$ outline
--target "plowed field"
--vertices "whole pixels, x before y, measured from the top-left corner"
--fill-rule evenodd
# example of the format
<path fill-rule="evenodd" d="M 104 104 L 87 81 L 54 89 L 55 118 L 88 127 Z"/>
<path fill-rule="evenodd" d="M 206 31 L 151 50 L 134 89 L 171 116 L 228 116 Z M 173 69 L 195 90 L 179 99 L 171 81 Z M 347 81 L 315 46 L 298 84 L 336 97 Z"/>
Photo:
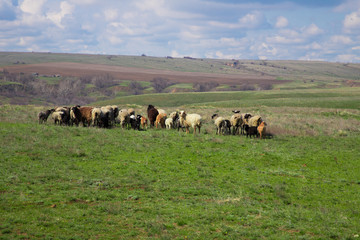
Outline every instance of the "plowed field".
<path fill-rule="evenodd" d="M 14 73 L 38 73 L 41 75 L 53 75 L 58 74 L 62 76 L 73 76 L 77 77 L 91 75 L 109 74 L 120 80 L 150 81 L 156 77 L 162 77 L 178 83 L 211 82 L 216 82 L 220 84 L 232 84 L 237 85 L 246 83 L 259 84 L 267 83 L 268 84 L 273 84 L 284 83 L 284 80 L 277 80 L 272 76 L 257 74 L 221 74 L 197 72 L 184 72 L 164 70 L 151 69 L 117 66 L 94 64 L 88 64 L 64 62 L 50 62 L 52 63 L 47 63 L 10 66 L 6 67 L 7 71 Z"/>

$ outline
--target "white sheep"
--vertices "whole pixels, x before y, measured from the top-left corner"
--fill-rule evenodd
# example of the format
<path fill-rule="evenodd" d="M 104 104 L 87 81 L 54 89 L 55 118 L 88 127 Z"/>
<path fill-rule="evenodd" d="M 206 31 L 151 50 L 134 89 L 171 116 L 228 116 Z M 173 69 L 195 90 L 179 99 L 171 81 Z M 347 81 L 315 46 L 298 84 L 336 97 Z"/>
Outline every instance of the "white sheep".
<path fill-rule="evenodd" d="M 122 128 L 123 128 L 129 124 L 130 122 L 130 115 L 127 109 L 121 109 L 119 112 L 119 114 L 117 118 L 119 121 Z"/>
<path fill-rule="evenodd" d="M 93 127 L 94 126 L 98 126 L 100 122 L 101 114 L 101 108 L 96 108 L 98 107 L 94 108 L 93 108 L 91 112 L 91 118 Z"/>
<path fill-rule="evenodd" d="M 158 109 L 158 113 L 161 114 L 166 114 L 166 111 L 163 109 Z"/>
<path fill-rule="evenodd" d="M 188 114 L 184 111 L 181 111 L 179 115 L 180 115 L 180 124 L 186 128 L 186 132 L 189 133 L 189 129 L 191 126 L 194 130 L 194 136 L 196 133 L 196 128 L 198 128 L 200 134 L 200 130 L 202 125 L 202 119 L 200 115 L 198 114 Z"/>
<path fill-rule="evenodd" d="M 262 121 L 261 116 L 257 115 L 253 116 L 248 120 L 248 125 L 251 127 L 258 127 Z"/>
<path fill-rule="evenodd" d="M 56 111 L 52 113 L 51 116 L 54 121 L 54 124 L 57 124 L 62 125 L 64 116 L 64 112 L 62 111 Z"/>
<path fill-rule="evenodd" d="M 242 126 L 243 121 L 242 117 L 240 113 L 236 113 L 232 115 L 230 119 L 231 125 L 233 129 L 232 128 L 233 135 L 238 134 L 239 134 L 239 127 L 241 127 L 241 124 Z"/>
<path fill-rule="evenodd" d="M 169 129 L 173 128 L 174 122 L 173 123 L 173 118 L 169 117 L 165 120 L 165 122 L 166 128 Z"/>
<path fill-rule="evenodd" d="M 216 127 L 216 134 L 219 134 L 219 136 L 222 132 L 222 128 L 224 127 L 225 123 L 225 118 L 221 117 L 217 114 L 213 114 L 212 117 L 211 117 L 214 122 L 214 123 Z"/>

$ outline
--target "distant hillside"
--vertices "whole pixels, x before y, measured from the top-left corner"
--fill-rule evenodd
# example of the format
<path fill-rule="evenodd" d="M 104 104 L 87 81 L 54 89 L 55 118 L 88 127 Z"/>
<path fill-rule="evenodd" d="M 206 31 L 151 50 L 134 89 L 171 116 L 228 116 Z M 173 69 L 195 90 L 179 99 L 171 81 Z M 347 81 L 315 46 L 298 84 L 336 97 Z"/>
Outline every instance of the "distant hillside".
<path fill-rule="evenodd" d="M 55 104 L 64 104 L 77 103 L 86 104 L 96 101 L 109 100 L 117 97 L 150 93 L 224 91 L 254 91 L 274 89 L 302 89 L 323 88 L 360 87 L 360 64 L 352 64 L 306 61 L 278 61 L 244 60 L 197 59 L 189 57 L 183 58 L 109 55 L 69 54 L 47 53 L 26 53 L 0 52 L 0 99 L 2 103 L 8 103 L 27 104 L 31 103 L 42 104 L 46 103 Z"/>

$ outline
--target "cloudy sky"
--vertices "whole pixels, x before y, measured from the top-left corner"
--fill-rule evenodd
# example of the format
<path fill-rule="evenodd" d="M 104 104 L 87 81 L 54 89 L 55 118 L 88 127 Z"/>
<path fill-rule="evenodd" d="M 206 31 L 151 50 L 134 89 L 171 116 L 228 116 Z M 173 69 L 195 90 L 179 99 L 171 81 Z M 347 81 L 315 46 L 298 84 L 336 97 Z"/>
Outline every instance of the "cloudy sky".
<path fill-rule="evenodd" d="M 21 51 L 110 54 L 130 55 L 167 56 L 179 57 L 188 56 L 204 58 L 247 59 L 292 60 L 318 60 L 348 62 L 360 62 L 360 0 L 125 0 L 0 0 L 0 51 Z"/>

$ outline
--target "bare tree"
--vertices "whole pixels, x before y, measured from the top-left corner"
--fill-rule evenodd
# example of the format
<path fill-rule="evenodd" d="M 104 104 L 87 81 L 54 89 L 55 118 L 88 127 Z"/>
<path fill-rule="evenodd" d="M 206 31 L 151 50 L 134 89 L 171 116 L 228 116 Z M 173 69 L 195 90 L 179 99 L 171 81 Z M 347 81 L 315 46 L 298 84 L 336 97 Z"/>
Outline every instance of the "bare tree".
<path fill-rule="evenodd" d="M 129 85 L 129 91 L 134 95 L 139 95 L 143 94 L 144 87 L 142 87 L 140 83 L 136 81 L 131 81 Z"/>
<path fill-rule="evenodd" d="M 160 93 L 166 88 L 169 86 L 173 85 L 175 83 L 171 83 L 169 79 L 164 78 L 160 77 L 158 77 L 154 78 L 154 79 L 150 81 L 153 88 L 154 88 L 155 92 Z"/>
<path fill-rule="evenodd" d="M 208 82 L 204 83 L 194 83 L 193 85 L 194 91 L 199 92 L 205 92 L 210 91 L 219 86 L 219 84 L 215 82 Z"/>

